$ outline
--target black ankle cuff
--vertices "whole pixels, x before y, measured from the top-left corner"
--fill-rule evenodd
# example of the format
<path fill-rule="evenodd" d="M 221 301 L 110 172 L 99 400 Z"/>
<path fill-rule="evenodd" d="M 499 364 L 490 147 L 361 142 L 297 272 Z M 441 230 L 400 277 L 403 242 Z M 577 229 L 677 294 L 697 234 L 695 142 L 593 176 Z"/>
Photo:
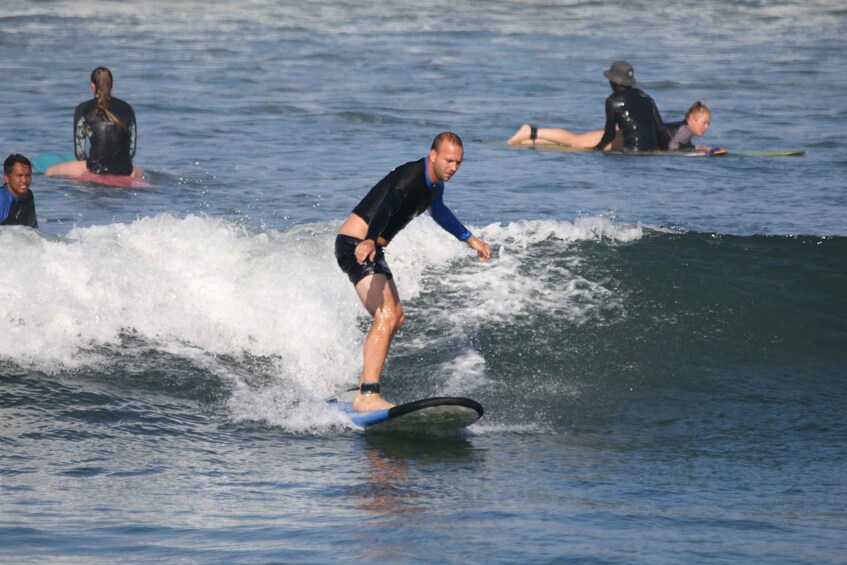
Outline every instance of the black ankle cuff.
<path fill-rule="evenodd" d="M 373 383 L 362 383 L 358 389 L 361 394 L 380 394 L 380 382 L 375 382 Z"/>

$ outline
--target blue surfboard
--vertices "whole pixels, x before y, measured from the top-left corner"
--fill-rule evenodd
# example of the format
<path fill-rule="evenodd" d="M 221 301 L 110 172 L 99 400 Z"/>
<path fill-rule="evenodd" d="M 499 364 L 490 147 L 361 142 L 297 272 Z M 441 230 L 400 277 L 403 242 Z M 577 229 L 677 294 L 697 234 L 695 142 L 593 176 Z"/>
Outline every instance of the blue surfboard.
<path fill-rule="evenodd" d="M 434 397 L 394 406 L 392 408 L 371 412 L 356 413 L 349 402 L 330 401 L 330 406 L 336 407 L 349 417 L 352 423 L 369 431 L 436 434 L 441 435 L 454 434 L 476 422 L 485 413 L 482 405 L 471 399 L 460 397 Z"/>
<path fill-rule="evenodd" d="M 150 182 L 143 178 L 119 175 L 104 175 L 87 172 L 77 177 L 66 177 L 78 181 L 100 184 L 113 187 L 132 188 L 148 188 L 153 186 Z M 77 160 L 73 153 L 56 153 L 45 153 L 37 156 L 32 162 L 33 170 L 40 173 L 44 174 L 48 168 L 65 162 Z"/>
<path fill-rule="evenodd" d="M 33 170 L 43 174 L 49 167 L 70 161 L 76 160 L 75 154 L 69 153 L 46 153 L 37 156 L 32 161 Z"/>

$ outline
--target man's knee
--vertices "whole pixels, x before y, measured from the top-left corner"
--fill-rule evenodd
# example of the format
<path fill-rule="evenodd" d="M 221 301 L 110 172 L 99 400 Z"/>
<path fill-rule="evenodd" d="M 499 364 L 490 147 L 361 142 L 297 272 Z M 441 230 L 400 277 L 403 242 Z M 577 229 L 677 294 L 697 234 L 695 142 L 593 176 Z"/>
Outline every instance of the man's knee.
<path fill-rule="evenodd" d="M 394 334 L 402 325 L 405 318 L 402 306 L 399 303 L 392 307 L 383 307 L 376 310 L 375 316 L 375 321 L 378 327 L 382 327 Z"/>

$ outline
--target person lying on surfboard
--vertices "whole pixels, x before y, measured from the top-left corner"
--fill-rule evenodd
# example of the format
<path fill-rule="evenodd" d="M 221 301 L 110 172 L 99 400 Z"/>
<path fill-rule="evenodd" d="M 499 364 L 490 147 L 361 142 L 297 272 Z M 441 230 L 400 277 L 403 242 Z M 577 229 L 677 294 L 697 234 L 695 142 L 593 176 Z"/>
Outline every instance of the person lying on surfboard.
<path fill-rule="evenodd" d="M 580 134 L 574 134 L 566 130 L 554 128 L 537 128 L 525 123 L 507 143 L 514 145 L 538 142 L 555 143 L 596 150 L 612 150 L 630 152 L 659 150 L 660 133 L 663 127 L 663 122 L 653 99 L 641 90 L 635 87 L 636 82 L 632 66 L 627 61 L 615 61 L 603 75 L 608 79 L 613 92 L 606 100 L 606 124 L 604 129 Z"/>
<path fill-rule="evenodd" d="M 713 147 L 694 145 L 691 141 L 693 137 L 703 136 L 710 126 L 712 117 L 711 111 L 699 99 L 689 109 L 683 121 L 665 124 L 662 141 L 660 145 L 662 150 L 679 151 L 705 151 L 711 155 L 726 153 L 725 149 L 718 147 Z"/>
<path fill-rule="evenodd" d="M 136 121 L 134 112 L 131 106 L 122 100 L 111 96 L 113 81 L 112 72 L 107 67 L 97 67 L 91 74 L 91 88 L 95 98 L 77 105 L 74 116 L 74 152 L 77 160 L 58 164 L 48 168 L 44 174 L 48 176 L 61 176 L 78 177 L 88 172 L 100 175 L 131 176 L 136 177 L 143 177 L 143 171 L 132 163 L 136 148 Z M 86 141 L 90 142 L 90 149 L 86 154 Z"/>
<path fill-rule="evenodd" d="M 709 128 L 712 117 L 711 111 L 701 101 L 697 101 L 689 108 L 684 120 L 677 122 L 665 123 L 660 134 L 659 146 L 661 150 L 680 151 L 704 151 L 713 155 L 727 153 L 725 148 L 694 145 L 691 141 L 693 137 L 703 136 Z M 556 128 L 535 128 L 528 124 L 524 124 L 508 142 L 513 145 L 522 144 L 547 143 L 558 144 L 587 149 L 592 148 L 598 144 L 603 134 L 603 130 L 598 130 L 577 134 L 564 129 Z"/>
<path fill-rule="evenodd" d="M 355 411 L 364 412 L 387 409 L 394 406 L 381 398 L 379 382 L 392 339 L 405 319 L 397 288 L 382 249 L 415 217 L 428 210 L 438 225 L 476 251 L 481 262 L 490 259 L 490 246 L 476 237 L 458 220 L 443 201 L 444 184 L 458 171 L 463 159 L 463 145 L 459 136 L 451 132 L 442 132 L 435 137 L 427 157 L 397 167 L 375 185 L 348 216 L 340 228 L 335 243 L 335 255 L 339 266 L 353 284 L 362 303 L 373 318 L 373 323 L 364 343 L 364 361 L 357 392 L 352 404 Z"/>

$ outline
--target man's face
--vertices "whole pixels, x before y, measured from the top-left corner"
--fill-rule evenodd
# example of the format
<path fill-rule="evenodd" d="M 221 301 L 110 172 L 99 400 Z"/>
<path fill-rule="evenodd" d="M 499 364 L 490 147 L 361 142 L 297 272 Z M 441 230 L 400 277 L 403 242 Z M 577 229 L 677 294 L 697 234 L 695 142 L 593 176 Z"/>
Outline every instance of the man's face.
<path fill-rule="evenodd" d="M 433 165 L 433 169 L 435 176 L 435 182 L 447 181 L 458 171 L 463 159 L 463 148 L 455 144 L 448 141 L 442 141 L 436 149 L 430 151 L 430 159 Z"/>
<path fill-rule="evenodd" d="M 17 197 L 23 197 L 29 189 L 32 179 L 31 168 L 19 163 L 15 163 L 12 170 L 8 175 L 4 174 L 4 181 L 11 192 Z"/>

